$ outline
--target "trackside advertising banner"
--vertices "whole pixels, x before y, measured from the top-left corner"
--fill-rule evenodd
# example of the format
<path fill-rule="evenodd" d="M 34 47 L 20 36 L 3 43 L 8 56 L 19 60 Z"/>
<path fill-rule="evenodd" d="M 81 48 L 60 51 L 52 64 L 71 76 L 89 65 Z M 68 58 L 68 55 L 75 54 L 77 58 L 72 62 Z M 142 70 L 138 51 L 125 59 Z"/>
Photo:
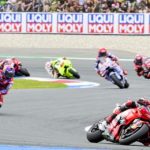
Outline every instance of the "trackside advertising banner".
<path fill-rule="evenodd" d="M 110 33 L 112 33 L 110 34 L 114 33 L 114 15 L 112 14 L 98 14 L 92 13 L 94 14 L 88 14 L 88 33 L 91 34 L 95 33 L 98 34 L 107 33 L 105 34 Z"/>
<path fill-rule="evenodd" d="M 29 33 L 52 33 L 52 14 L 42 13 L 27 13 L 26 16 L 26 32 Z"/>
<path fill-rule="evenodd" d="M 118 31 L 119 33 L 132 34 L 143 34 L 145 29 L 144 26 L 145 21 L 144 18 L 144 14 L 119 14 L 119 17 L 118 22 L 119 20 L 118 27 Z"/>
<path fill-rule="evenodd" d="M 72 14 L 68 13 L 70 14 L 66 13 L 62 13 L 64 14 L 59 13 L 58 15 L 57 13 L 57 25 L 56 23 L 57 29 L 57 33 L 83 33 L 83 14 L 78 14 L 80 13 L 75 14 L 71 13 Z"/>
<path fill-rule="evenodd" d="M 3 33 L 18 33 L 22 32 L 22 27 L 23 29 L 22 22 L 22 14 L 18 13 L 0 13 L 0 32 Z"/>
<path fill-rule="evenodd" d="M 1 12 L 0 15 L 0 33 L 43 33 L 70 34 L 121 34 L 121 35 L 125 34 L 135 35 L 133 34 L 140 35 L 149 35 L 150 33 L 150 13 L 60 13 L 30 12 L 24 13 L 18 12 L 15 13 L 11 12 Z"/>

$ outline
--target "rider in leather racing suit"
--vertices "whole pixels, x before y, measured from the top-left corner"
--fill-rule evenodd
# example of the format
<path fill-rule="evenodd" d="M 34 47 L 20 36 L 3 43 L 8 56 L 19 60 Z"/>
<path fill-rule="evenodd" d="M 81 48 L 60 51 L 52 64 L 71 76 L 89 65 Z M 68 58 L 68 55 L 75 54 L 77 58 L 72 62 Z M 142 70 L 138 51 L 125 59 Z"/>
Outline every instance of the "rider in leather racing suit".
<path fill-rule="evenodd" d="M 13 83 L 13 78 L 15 74 L 14 68 L 10 67 L 12 66 L 7 65 L 6 67 L 5 65 L 3 69 L 0 69 L 0 107 L 2 107 L 3 101 L 3 95 L 6 95 L 7 94 L 9 89 L 12 87 Z"/>
<path fill-rule="evenodd" d="M 127 110 L 127 109 L 139 107 L 141 105 L 143 105 L 147 107 L 148 108 L 149 108 L 148 110 L 150 111 L 150 106 L 150 100 L 145 99 L 143 98 L 139 98 L 141 99 L 137 100 L 137 102 L 130 100 L 129 100 L 120 106 L 115 108 L 112 114 L 108 116 L 103 120 L 105 121 L 100 122 L 99 126 L 98 124 L 100 130 L 103 131 L 108 128 L 107 127 L 110 123 L 111 123 L 113 119 L 117 117 L 117 115 L 118 115 L 122 112 Z M 116 137 L 118 133 L 113 133 L 111 132 L 113 131 L 108 129 L 108 132 L 111 137 L 114 138 Z M 150 139 L 148 139 L 149 141 L 143 141 L 142 143 L 146 146 L 150 145 L 150 140 Z M 148 117 L 147 115 L 146 117 L 149 121 L 150 119 L 150 112 L 149 113 Z M 119 125 L 119 122 L 118 123 Z"/>
<path fill-rule="evenodd" d="M 99 67 L 99 63 L 101 63 L 101 58 L 104 57 L 109 58 L 113 61 L 115 61 L 118 65 L 116 69 L 121 73 L 119 74 L 122 74 L 127 75 L 127 71 L 123 70 L 123 72 L 120 66 L 119 67 L 118 58 L 116 56 L 111 54 L 112 53 L 106 52 L 108 51 L 104 48 L 100 48 L 98 52 L 98 55 L 96 61 L 95 69 L 98 75 L 100 75 L 102 78 L 103 76 L 101 73 L 101 68 Z M 106 77 L 105 78 L 108 80 Z"/>
<path fill-rule="evenodd" d="M 145 58 L 142 56 L 137 54 L 135 57 L 133 64 L 134 62 L 134 68 L 138 76 L 143 76 L 147 79 L 150 79 L 150 71 L 146 69 L 145 65 L 146 63 L 146 58 Z"/>
<path fill-rule="evenodd" d="M 63 58 L 59 58 L 55 60 L 49 61 L 45 63 L 45 68 L 48 73 L 51 77 L 58 78 L 59 78 L 60 74 L 59 76 L 59 73 L 55 74 L 54 69 L 59 69 L 59 65 L 61 68 L 61 66 L 67 58 L 65 57 L 61 57 Z M 57 68 L 56 66 L 57 64 Z"/>
<path fill-rule="evenodd" d="M 14 71 L 18 71 L 16 69 L 16 66 L 19 66 L 17 65 L 22 66 L 21 62 L 16 58 L 6 58 L 8 59 L 0 60 L 0 69 L 3 69 L 5 65 L 13 66 L 12 67 L 16 70 Z"/>
<path fill-rule="evenodd" d="M 0 69 L 3 69 L 5 65 L 9 65 L 13 67 L 14 64 L 11 58 L 6 58 L 8 59 L 0 60 Z"/>

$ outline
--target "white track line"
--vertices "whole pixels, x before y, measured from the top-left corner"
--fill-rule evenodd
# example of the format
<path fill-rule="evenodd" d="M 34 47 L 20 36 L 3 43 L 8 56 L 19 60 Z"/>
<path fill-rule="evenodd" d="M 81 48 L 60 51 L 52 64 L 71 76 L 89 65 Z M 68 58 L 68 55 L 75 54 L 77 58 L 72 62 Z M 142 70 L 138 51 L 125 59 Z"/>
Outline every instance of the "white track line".
<path fill-rule="evenodd" d="M 55 59 L 60 57 L 54 57 L 40 56 L 18 56 L 4 55 L 0 55 L 1 58 L 9 58 L 14 57 L 26 59 Z M 93 61 L 97 59 L 95 58 L 90 58 L 76 57 L 68 57 L 70 56 L 66 57 L 73 60 L 92 60 Z M 132 59 L 124 58 L 120 58 L 119 61 L 133 62 L 132 61 L 134 60 Z"/>

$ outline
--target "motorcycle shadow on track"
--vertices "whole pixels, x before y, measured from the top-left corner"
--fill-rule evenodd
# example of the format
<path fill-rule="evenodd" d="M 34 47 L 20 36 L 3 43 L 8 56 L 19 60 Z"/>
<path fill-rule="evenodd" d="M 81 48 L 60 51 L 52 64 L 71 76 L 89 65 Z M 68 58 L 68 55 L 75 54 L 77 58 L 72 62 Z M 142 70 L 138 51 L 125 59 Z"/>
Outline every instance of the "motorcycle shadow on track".
<path fill-rule="evenodd" d="M 130 145 L 122 145 L 115 143 L 111 143 L 107 142 L 109 143 L 105 142 L 102 142 L 101 144 L 105 145 L 109 146 L 107 145 L 112 146 L 110 145 L 121 146 L 122 148 L 122 150 L 125 148 L 125 150 L 127 150 L 127 147 L 132 147 L 130 148 L 135 147 L 140 147 L 144 149 L 147 148 L 141 144 L 142 145 L 138 145 L 141 143 L 138 144 L 138 141 L 136 145 L 136 143 L 134 143 Z M 106 149 L 108 149 L 107 147 Z M 99 143 L 99 144 L 100 144 L 101 143 Z M 124 148 L 123 149 L 123 147 L 124 147 Z"/>
<path fill-rule="evenodd" d="M 109 86 L 109 87 L 100 86 L 101 89 L 108 90 L 118 90 L 119 92 L 120 89 L 117 87 L 111 86 L 113 87 Z M 121 89 L 121 92 L 123 90 L 128 90 L 128 88 L 125 88 Z M 130 87 L 130 89 L 131 89 L 131 88 Z"/>
<path fill-rule="evenodd" d="M 4 117 L 14 117 L 19 118 L 23 116 L 24 115 L 19 114 L 7 113 L 0 112 L 0 116 L 1 118 Z"/>

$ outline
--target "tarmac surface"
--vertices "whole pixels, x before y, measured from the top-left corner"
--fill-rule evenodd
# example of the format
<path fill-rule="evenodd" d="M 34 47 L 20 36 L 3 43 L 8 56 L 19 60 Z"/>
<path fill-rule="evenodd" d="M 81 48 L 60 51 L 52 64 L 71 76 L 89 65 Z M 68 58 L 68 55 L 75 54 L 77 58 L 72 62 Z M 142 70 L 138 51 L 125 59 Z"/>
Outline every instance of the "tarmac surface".
<path fill-rule="evenodd" d="M 129 99 L 135 100 L 141 97 L 150 98 L 149 89 L 150 91 L 149 80 L 137 77 L 134 71 L 132 62 L 122 61 L 120 63 L 124 68 L 128 70 L 128 80 L 130 84 L 129 89 L 121 89 L 99 77 L 94 70 L 94 60 L 82 60 L 72 59 L 73 65 L 79 72 L 81 76 L 81 80 L 100 83 L 100 86 L 92 88 L 80 89 L 43 89 L 21 90 L 11 90 L 4 98 L 5 102 L 0 111 L 0 144 L 17 145 L 30 145 L 52 147 L 50 146 L 63 147 L 92 148 L 103 150 L 148 150 L 150 147 L 143 147 L 141 143 L 136 142 L 129 146 L 123 146 L 104 141 L 100 143 L 94 144 L 88 142 L 84 130 L 85 127 L 106 116 L 111 113 L 116 103 L 122 103 Z M 4 58 L 6 56 L 27 56 L 20 58 L 24 67 L 28 68 L 29 71 L 33 77 L 48 77 L 47 73 L 44 69 L 45 62 L 49 60 L 47 57 L 59 57 L 63 56 L 81 58 L 96 58 L 97 49 L 60 49 L 62 50 L 54 49 L 0 49 L 0 58 Z M 132 59 L 136 54 L 128 52 L 111 50 L 111 52 L 121 58 L 127 58 Z"/>

